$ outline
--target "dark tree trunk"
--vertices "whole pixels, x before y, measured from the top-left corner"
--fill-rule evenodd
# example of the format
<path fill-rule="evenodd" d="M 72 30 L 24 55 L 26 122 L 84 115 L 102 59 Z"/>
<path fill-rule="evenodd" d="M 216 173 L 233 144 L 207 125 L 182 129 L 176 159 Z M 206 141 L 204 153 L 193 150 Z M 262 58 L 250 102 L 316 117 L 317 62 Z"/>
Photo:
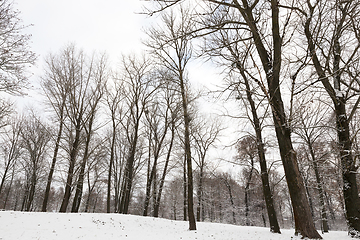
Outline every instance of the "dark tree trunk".
<path fill-rule="evenodd" d="M 125 168 L 124 177 L 123 192 L 120 205 L 120 213 L 127 214 L 128 214 L 128 210 L 130 202 L 131 192 L 133 182 L 134 166 L 135 157 L 138 138 L 138 131 L 139 123 L 137 123 L 135 127 L 134 137 L 131 146 L 130 150 L 130 154 L 127 160 Z"/>
<path fill-rule="evenodd" d="M 321 212 L 321 219 L 322 231 L 326 233 L 330 232 L 329 231 L 328 220 L 326 211 L 325 198 L 323 188 L 323 186 L 319 170 L 318 164 L 315 157 L 315 153 L 313 147 L 309 141 L 308 142 L 310 153 L 312 160 L 312 165 L 314 169 L 317 184 L 317 188 L 319 196 Z"/>
<path fill-rule="evenodd" d="M 12 187 L 13 181 L 15 174 L 15 169 L 14 167 L 12 173 L 11 177 L 10 182 L 7 193 L 6 192 L 6 197 L 5 197 L 3 209 L 6 209 L 7 202 L 9 198 L 10 192 Z"/>
<path fill-rule="evenodd" d="M 194 212 L 193 189 L 193 180 L 192 159 L 191 155 L 190 136 L 190 117 L 188 111 L 188 100 L 186 95 L 185 84 L 182 73 L 179 78 L 180 82 L 180 85 L 182 101 L 183 112 L 184 122 L 184 126 L 185 130 L 184 133 L 185 153 L 185 157 L 187 169 L 187 196 L 189 224 L 189 230 L 196 230 L 196 224 Z M 183 71 L 179 72 L 183 73 Z"/>
<path fill-rule="evenodd" d="M 317 74 L 329 96 L 332 100 L 335 108 L 336 124 L 340 153 L 340 159 L 342 171 L 343 187 L 343 192 L 345 204 L 346 216 L 350 235 L 360 237 L 360 201 L 356 179 L 357 169 L 354 158 L 352 154 L 352 142 L 350 136 L 349 119 L 347 118 L 346 107 L 346 100 L 344 95 L 340 91 L 340 82 L 341 75 L 340 71 L 341 51 L 339 40 L 340 36 L 337 35 L 334 40 L 334 88 L 330 83 L 329 79 L 322 67 L 315 50 L 316 49 L 314 41 L 310 30 L 311 18 L 306 21 L 304 30 L 307 38 L 309 48 L 314 66 L 316 70 Z M 342 27 L 339 22 L 338 29 Z M 335 94 L 337 90 L 339 93 Z"/>
<path fill-rule="evenodd" d="M 116 131 L 116 125 L 114 119 L 112 120 L 113 126 L 113 130 L 112 134 L 111 143 L 110 157 L 109 164 L 107 188 L 107 213 L 110 213 L 111 211 L 111 182 L 112 170 L 114 161 L 115 149 Z"/>
<path fill-rule="evenodd" d="M 171 130 L 171 138 L 169 147 L 166 159 L 165 164 L 163 171 L 162 176 L 160 180 L 159 186 L 159 190 L 157 196 L 154 208 L 154 217 L 158 217 L 159 213 L 160 202 L 161 200 L 162 192 L 165 181 L 165 178 L 167 174 L 168 167 L 170 160 L 173 144 L 175 136 L 175 123 L 173 120 Z"/>
<path fill-rule="evenodd" d="M 296 153 L 293 148 L 291 138 L 291 131 L 286 120 L 286 116 L 280 90 L 281 51 L 282 47 L 282 41 L 280 35 L 279 12 L 278 0 L 271 0 L 272 23 L 273 51 L 273 61 L 265 47 L 256 25 L 256 21 L 253 16 L 251 8 L 241 10 L 241 13 L 246 21 L 253 35 L 254 42 L 265 72 L 268 85 L 269 100 L 272 110 L 274 124 L 281 157 L 289 190 L 295 218 L 295 226 L 296 232 L 300 233 L 303 237 L 307 237 L 311 239 L 322 239 L 316 229 L 312 217 L 302 177 L 301 177 L 297 162 Z"/>
<path fill-rule="evenodd" d="M 246 226 L 250 226 L 249 214 L 250 208 L 249 209 L 250 195 L 250 186 L 252 178 L 252 176 L 254 169 L 254 162 L 252 158 L 251 159 L 251 167 L 248 178 L 246 179 L 245 190 L 245 212 Z"/>
<path fill-rule="evenodd" d="M 234 203 L 232 192 L 231 186 L 229 182 L 228 183 L 227 179 L 224 178 L 224 181 L 226 186 L 228 190 L 230 201 L 232 209 L 232 219 L 233 217 L 232 221 L 234 221 L 231 223 L 236 224 L 235 206 Z"/>
<path fill-rule="evenodd" d="M 60 122 L 59 129 L 56 141 L 51 165 L 47 181 L 43 203 L 42 208 L 42 212 L 46 212 L 47 210 L 47 205 L 48 203 L 50 190 L 54 172 L 57 159 L 58 149 L 59 151 L 61 137 L 62 135 L 62 131 L 64 123 L 63 124 L 64 118 L 63 114 L 64 115 L 65 102 L 64 100 L 60 113 Z"/>
<path fill-rule="evenodd" d="M 348 221 L 349 231 L 350 235 L 360 237 L 360 201 L 356 177 L 357 175 L 357 168 L 351 152 L 352 150 L 350 136 L 349 124 L 346 115 L 346 111 L 344 101 L 340 101 L 335 107 L 336 115 L 336 122 L 339 142 L 341 163 L 343 180 L 343 192 L 345 204 L 347 223 Z"/>
<path fill-rule="evenodd" d="M 73 177 L 77 154 L 78 154 L 78 150 L 80 143 L 81 122 L 81 120 L 77 120 L 75 137 L 70 154 L 69 164 L 69 168 L 67 174 L 67 178 L 64 196 L 62 202 L 59 212 L 65 212 L 67 211 L 67 207 L 69 203 L 73 181 Z"/>
<path fill-rule="evenodd" d="M 187 181 L 186 160 L 186 156 L 184 157 L 183 172 L 183 220 L 186 221 L 187 221 L 187 199 L 188 201 L 187 194 Z"/>
<path fill-rule="evenodd" d="M 257 112 L 255 103 L 252 96 L 252 92 L 249 84 L 247 76 L 245 75 L 244 68 L 239 62 L 238 64 L 238 69 L 239 69 L 245 84 L 246 89 L 247 99 L 250 105 L 256 137 L 257 150 L 260 164 L 261 172 L 262 187 L 266 205 L 270 227 L 270 231 L 274 233 L 281 233 L 277 218 L 273 199 L 273 195 L 270 188 L 269 178 L 268 173 L 265 154 L 265 150 L 263 141 L 262 136 L 262 131 L 259 118 Z"/>
<path fill-rule="evenodd" d="M 87 161 L 89 157 L 89 150 L 91 139 L 93 133 L 92 132 L 93 123 L 95 115 L 94 116 L 95 112 L 93 111 L 89 120 L 88 129 L 85 128 L 86 132 L 86 138 L 84 154 L 82 162 L 80 167 L 80 171 L 77 184 L 76 186 L 76 190 L 74 198 L 72 207 L 71 212 L 78 212 L 79 210 L 80 205 L 82 197 L 83 189 L 83 185 L 85 177 L 85 170 Z"/>
<path fill-rule="evenodd" d="M 203 183 L 204 171 L 204 167 L 202 163 L 200 167 L 199 180 L 197 192 L 198 201 L 197 204 L 196 218 L 199 223 L 201 220 L 201 210 L 203 199 L 202 197 L 203 193 Z M 201 161 L 203 162 L 204 160 L 202 159 Z"/>

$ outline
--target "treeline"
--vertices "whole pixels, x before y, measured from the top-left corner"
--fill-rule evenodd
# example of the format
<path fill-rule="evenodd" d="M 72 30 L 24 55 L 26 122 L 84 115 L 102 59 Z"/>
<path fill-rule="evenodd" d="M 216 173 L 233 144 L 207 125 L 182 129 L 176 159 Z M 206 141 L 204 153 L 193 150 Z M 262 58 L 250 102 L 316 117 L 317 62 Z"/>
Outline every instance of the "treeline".
<path fill-rule="evenodd" d="M 359 175 L 358 114 L 359 97 L 358 64 L 360 42 L 358 25 L 359 1 L 318 1 L 293 2 L 263 1 L 204 1 L 199 5 L 188 8 L 182 1 L 156 1 L 155 10 L 149 10 L 149 14 L 161 14 L 160 23 L 146 30 L 148 38 L 144 42 L 147 50 L 144 56 L 123 56 L 119 69 L 111 69 L 105 54 L 89 55 L 71 44 L 58 52 L 47 55 L 41 81 L 45 112 L 30 111 L 21 115 L 14 114 L 10 103 L 2 101 L 1 113 L 1 167 L 0 208 L 27 211 L 92 212 L 109 212 L 189 220 L 189 230 L 196 230 L 196 221 L 216 221 L 236 224 L 268 226 L 273 233 L 280 233 L 281 227 L 294 227 L 296 232 L 310 239 L 321 239 L 316 229 L 326 231 L 347 227 L 351 236 L 359 237 L 360 223 Z M 223 112 L 222 116 L 216 117 L 199 109 L 203 94 L 191 86 L 188 72 L 190 61 L 196 57 L 213 60 L 223 71 L 223 84 L 214 94 L 217 101 L 233 102 L 237 107 Z M 224 129 L 228 118 L 240 120 L 231 127 L 239 130 L 230 134 L 238 134 L 235 157 L 226 153 L 218 159 L 211 156 L 216 146 L 223 147 L 220 136 L 227 134 Z M 2 86 L 6 93 L 19 93 L 24 81 L 24 74 L 21 81 Z M 16 64 L 24 68 L 24 62 L 31 64 L 34 60 L 32 52 L 22 50 L 28 60 Z M 223 164 L 234 167 L 232 171 L 220 170 L 217 159 Z M 8 65 L 3 71 L 13 70 Z"/>

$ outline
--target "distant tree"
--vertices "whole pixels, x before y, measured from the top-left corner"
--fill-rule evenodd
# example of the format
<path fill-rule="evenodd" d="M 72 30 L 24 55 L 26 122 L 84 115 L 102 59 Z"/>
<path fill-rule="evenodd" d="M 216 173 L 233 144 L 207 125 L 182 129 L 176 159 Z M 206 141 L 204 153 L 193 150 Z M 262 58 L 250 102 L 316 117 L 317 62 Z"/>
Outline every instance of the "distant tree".
<path fill-rule="evenodd" d="M 37 116 L 32 113 L 23 121 L 23 126 L 21 130 L 22 147 L 25 149 L 25 153 L 23 157 L 25 163 L 23 163 L 26 179 L 26 188 L 24 197 L 22 205 L 22 210 L 30 211 L 31 209 L 35 194 L 37 185 L 39 180 L 42 176 L 44 174 L 45 156 L 50 139 L 50 135 L 48 130 L 46 126 Z"/>
<path fill-rule="evenodd" d="M 22 150 L 20 142 L 21 140 L 21 136 L 20 138 L 22 124 L 20 119 L 13 119 L 12 123 L 10 125 L 9 130 L 4 133 L 2 137 L 3 137 L 0 152 L 4 161 L 4 170 L 1 175 L 0 194 L 1 195 L 2 195 L 2 191 L 6 180 L 7 180 L 9 172 L 13 169 L 16 162 L 17 160 L 18 162 L 20 155 L 21 157 Z"/>
<path fill-rule="evenodd" d="M 210 117 L 200 116 L 197 118 L 195 118 L 191 126 L 191 133 L 194 143 L 194 147 L 197 155 L 197 159 L 195 161 L 197 165 L 199 174 L 198 175 L 197 198 L 197 204 L 196 217 L 198 222 L 202 221 L 201 220 L 201 209 L 203 205 L 203 183 L 205 171 L 206 171 L 207 163 L 206 159 L 207 159 L 210 148 L 214 146 L 216 141 L 217 141 L 222 130 L 221 125 L 218 119 L 211 119 Z"/>

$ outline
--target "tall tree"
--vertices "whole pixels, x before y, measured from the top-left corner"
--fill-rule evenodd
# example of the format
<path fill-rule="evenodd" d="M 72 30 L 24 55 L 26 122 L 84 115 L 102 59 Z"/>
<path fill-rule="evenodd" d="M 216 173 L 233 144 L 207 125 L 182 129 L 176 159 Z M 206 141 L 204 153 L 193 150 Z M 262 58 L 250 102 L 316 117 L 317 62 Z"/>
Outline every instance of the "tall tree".
<path fill-rule="evenodd" d="M 359 56 L 360 42 L 360 29 L 358 25 L 360 3 L 357 1 L 337 1 L 339 0 L 327 1 L 318 0 L 314 2 L 305 1 L 304 4 L 295 8 L 299 13 L 303 22 L 303 32 L 307 41 L 307 48 L 319 80 L 332 102 L 335 115 L 341 166 L 342 166 L 343 190 L 346 212 L 346 216 L 349 228 L 349 233 L 353 236 L 360 237 L 360 199 L 358 195 L 358 187 L 356 178 L 357 172 L 356 160 L 353 155 L 352 139 L 350 125 L 349 125 L 360 102 L 360 98 L 352 100 L 359 92 L 359 83 L 357 79 L 358 72 L 358 68 L 357 60 Z M 350 114 L 346 111 L 350 108 Z"/>
<path fill-rule="evenodd" d="M 126 214 L 128 213 L 130 203 L 135 171 L 135 162 L 137 157 L 139 138 L 140 138 L 141 122 L 147 103 L 152 94 L 151 95 L 149 72 L 150 74 L 150 61 L 146 59 L 139 59 L 133 56 L 123 57 L 123 72 L 119 80 L 124 82 L 123 95 L 127 110 L 125 117 L 121 123 L 126 133 L 126 138 L 128 143 L 128 147 L 122 186 L 122 194 L 120 203 L 119 212 Z"/>
<path fill-rule="evenodd" d="M 66 115 L 65 109 L 67 102 L 68 94 L 70 93 L 71 83 L 68 76 L 69 73 L 64 67 L 66 59 L 65 60 L 63 55 L 56 55 L 50 54 L 47 58 L 45 62 L 45 71 L 41 84 L 43 90 L 46 96 L 47 102 L 51 110 L 55 112 L 56 120 L 54 121 L 58 122 L 57 136 L 55 140 L 53 153 L 52 160 L 47 180 L 47 183 L 43 202 L 42 211 L 45 212 L 47 211 L 47 207 L 51 186 L 56 165 L 57 159 L 58 154 L 63 133 Z"/>
<path fill-rule="evenodd" d="M 85 135 L 85 147 L 80 168 L 79 176 L 77 181 L 76 190 L 71 211 L 74 212 L 78 212 L 79 210 L 81 200 L 83 191 L 83 185 L 85 177 L 85 172 L 86 164 L 92 152 L 90 148 L 91 141 L 94 133 L 98 128 L 95 124 L 98 113 L 99 108 L 99 104 L 103 96 L 106 84 L 107 78 L 106 67 L 106 56 L 102 55 L 99 59 L 94 59 L 92 82 L 89 83 L 89 87 L 87 99 L 89 106 L 84 118 L 83 122 Z"/>
<path fill-rule="evenodd" d="M 282 98 L 281 87 L 281 70 L 283 47 L 286 42 L 289 21 L 291 18 L 291 11 L 285 12 L 281 16 L 279 13 L 280 2 L 276 0 L 266 1 L 254 1 L 241 0 L 223 1 L 203 0 L 208 7 L 206 12 L 199 13 L 200 21 L 210 18 L 217 15 L 220 16 L 220 21 L 210 21 L 210 26 L 207 21 L 200 29 L 209 30 L 204 33 L 198 31 L 198 35 L 208 34 L 222 28 L 232 28 L 241 30 L 247 34 L 236 40 L 242 42 L 245 47 L 253 45 L 255 49 L 253 57 L 261 63 L 261 70 L 258 66 L 260 76 L 266 79 L 267 88 L 264 88 L 265 84 L 261 85 L 268 98 L 271 107 L 275 129 L 282 161 L 291 198 L 292 205 L 295 217 L 295 223 L 296 233 L 300 233 L 304 237 L 315 239 L 320 239 L 321 237 L 315 228 L 310 209 L 302 177 L 297 164 L 296 153 L 293 147 L 291 137 L 291 127 L 289 123 Z M 162 10 L 182 2 L 180 1 L 162 1 L 158 1 Z M 265 26 L 271 25 L 270 29 Z"/>
<path fill-rule="evenodd" d="M 33 203 L 34 198 L 37 185 L 42 173 L 44 168 L 45 156 L 46 151 L 48 143 L 50 139 L 50 135 L 48 130 L 45 126 L 45 124 L 41 122 L 39 118 L 32 113 L 24 120 L 24 124 L 21 130 L 21 135 L 23 146 L 27 153 L 24 155 L 24 159 L 27 182 L 27 187 L 26 192 L 23 203 L 22 209 L 26 211 L 30 211 Z"/>
<path fill-rule="evenodd" d="M 149 38 L 146 44 L 160 64 L 169 70 L 176 78 L 173 79 L 179 86 L 181 98 L 184 126 L 184 141 L 185 157 L 187 177 L 187 200 L 188 206 L 189 228 L 191 230 L 196 230 L 196 222 L 194 213 L 193 186 L 193 176 L 192 161 L 190 139 L 190 122 L 188 90 L 188 85 L 186 72 L 186 68 L 192 55 L 192 48 L 190 40 L 186 35 L 192 29 L 192 24 L 189 18 L 190 16 L 188 10 L 181 8 L 179 17 L 173 12 L 162 14 L 162 20 L 163 26 L 155 27 L 147 31 Z"/>

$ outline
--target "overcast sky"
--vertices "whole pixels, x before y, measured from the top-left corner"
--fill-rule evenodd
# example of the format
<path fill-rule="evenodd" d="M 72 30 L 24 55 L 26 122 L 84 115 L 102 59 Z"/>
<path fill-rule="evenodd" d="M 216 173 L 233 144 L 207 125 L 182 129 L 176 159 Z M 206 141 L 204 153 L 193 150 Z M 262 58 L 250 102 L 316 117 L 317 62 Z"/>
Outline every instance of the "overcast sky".
<path fill-rule="evenodd" d="M 144 29 L 156 20 L 156 16 L 150 17 L 141 13 L 143 8 L 144 1 L 138 0 L 124 1 L 126 0 L 64 0 L 60 1 L 48 0 L 14 0 L 16 8 L 21 12 L 20 17 L 25 25 L 33 24 L 25 30 L 32 35 L 31 42 L 32 49 L 39 57 L 37 64 L 32 71 L 34 75 L 31 82 L 37 82 L 42 72 L 42 64 L 45 56 L 50 53 L 58 53 L 67 43 L 76 43 L 77 46 L 83 49 L 90 55 L 94 50 L 101 52 L 106 51 L 109 56 L 112 66 L 119 63 L 121 54 L 125 54 L 141 52 L 144 48 L 140 40 L 145 38 Z M 217 83 L 219 79 L 209 68 L 204 69 L 203 63 L 197 60 L 196 64 L 192 63 L 189 69 L 190 80 L 195 84 L 208 85 L 213 78 Z M 35 92 L 29 92 L 29 98 L 34 97 Z"/>
<path fill-rule="evenodd" d="M 149 19 L 145 16 L 137 13 L 141 12 L 143 2 L 139 0 L 123 1 L 125 0 L 64 0 L 60 1 L 46 0 L 15 0 L 15 6 L 21 13 L 20 17 L 25 25 L 32 24 L 26 31 L 32 34 L 32 46 L 34 51 L 40 55 L 40 60 L 50 52 L 58 52 L 65 45 L 70 42 L 74 42 L 78 46 L 91 53 L 93 50 L 102 51 L 107 51 L 111 58 L 118 58 L 123 53 L 127 53 L 138 50 L 141 46 L 141 36 L 143 27 Z"/>

